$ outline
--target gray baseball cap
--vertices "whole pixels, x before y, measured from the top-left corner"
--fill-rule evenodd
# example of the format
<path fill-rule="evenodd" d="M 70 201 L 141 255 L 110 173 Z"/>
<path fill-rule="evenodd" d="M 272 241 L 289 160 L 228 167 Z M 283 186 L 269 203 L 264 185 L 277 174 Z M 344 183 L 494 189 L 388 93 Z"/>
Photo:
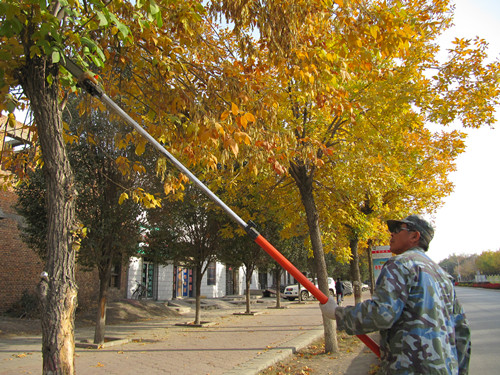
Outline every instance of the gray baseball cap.
<path fill-rule="evenodd" d="M 418 231 L 426 242 L 429 244 L 432 239 L 434 235 L 434 230 L 430 223 L 425 220 L 422 216 L 418 215 L 411 215 L 406 218 L 401 220 L 388 220 L 387 225 L 391 233 L 395 229 L 402 224 L 406 224 L 409 228 Z"/>

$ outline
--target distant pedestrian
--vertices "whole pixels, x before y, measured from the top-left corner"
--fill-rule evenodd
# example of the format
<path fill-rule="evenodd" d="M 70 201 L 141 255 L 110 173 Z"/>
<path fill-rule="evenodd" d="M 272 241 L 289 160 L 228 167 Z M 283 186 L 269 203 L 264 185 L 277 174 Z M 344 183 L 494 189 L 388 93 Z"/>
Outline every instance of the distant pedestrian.
<path fill-rule="evenodd" d="M 340 305 L 341 305 L 342 302 L 344 297 L 344 285 L 340 279 L 341 278 L 338 278 L 335 284 L 336 294 L 337 304 Z"/>
<path fill-rule="evenodd" d="M 390 248 L 395 255 L 385 263 L 377 280 L 372 299 L 363 301 L 355 306 L 337 307 L 334 299 L 330 298 L 327 303 L 320 306 L 324 316 L 337 320 L 337 326 L 348 333 L 357 335 L 380 331 L 381 337 L 380 347 L 382 364 L 381 374 L 468 374 L 471 347 L 469 326 L 462 308 L 456 296 L 451 277 L 425 254 L 433 237 L 434 231 L 431 225 L 419 215 L 412 215 L 402 220 L 390 220 L 386 222 L 391 233 Z"/>

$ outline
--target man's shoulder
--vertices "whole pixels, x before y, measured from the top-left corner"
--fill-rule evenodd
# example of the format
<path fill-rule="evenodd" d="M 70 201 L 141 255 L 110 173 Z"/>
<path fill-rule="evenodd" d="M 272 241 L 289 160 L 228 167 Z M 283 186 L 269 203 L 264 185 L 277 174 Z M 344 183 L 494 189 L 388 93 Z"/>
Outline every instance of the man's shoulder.
<path fill-rule="evenodd" d="M 430 258 L 427 255 L 422 249 L 418 248 L 414 248 L 409 250 L 402 254 L 393 257 L 393 260 L 401 267 L 407 269 L 410 273 L 423 271 L 426 273 L 433 275 L 435 279 L 440 279 L 448 281 L 451 280 L 451 276 L 445 271 L 435 262 Z"/>
<path fill-rule="evenodd" d="M 437 270 L 441 268 L 426 255 L 422 249 L 418 248 L 413 248 L 401 254 L 395 256 L 387 260 L 384 266 L 389 272 L 406 273 L 411 273 L 415 271 L 415 269 L 433 269 Z"/>
<path fill-rule="evenodd" d="M 423 249 L 417 247 L 408 250 L 401 254 L 395 256 L 391 258 L 394 262 L 403 263 L 401 264 L 410 263 L 415 263 L 420 262 L 418 263 L 433 264 L 437 264 L 426 255 Z"/>

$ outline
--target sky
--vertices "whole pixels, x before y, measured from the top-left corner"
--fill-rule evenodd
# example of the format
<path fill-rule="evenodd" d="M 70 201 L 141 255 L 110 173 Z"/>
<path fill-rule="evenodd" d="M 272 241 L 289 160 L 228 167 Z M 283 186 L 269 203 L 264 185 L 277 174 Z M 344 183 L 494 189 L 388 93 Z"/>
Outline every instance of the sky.
<path fill-rule="evenodd" d="M 429 249 L 428 254 L 432 259 L 439 262 L 453 254 L 461 255 L 478 254 L 488 250 L 500 250 L 499 226 L 500 222 L 500 200 L 498 196 L 500 188 L 500 107 L 495 115 L 499 122 L 492 129 L 488 126 L 478 129 L 467 130 L 466 151 L 457 158 L 457 170 L 449 176 L 455 187 L 454 192 L 445 199 L 445 203 L 432 218 L 435 229 L 435 235 Z M 492 60 L 500 58 L 500 41 L 498 35 L 500 20 L 500 0 L 455 0 L 456 8 L 453 28 L 447 31 L 440 41 L 441 46 L 451 46 L 451 41 L 454 37 L 467 38 L 481 37 L 489 43 L 488 55 Z"/>

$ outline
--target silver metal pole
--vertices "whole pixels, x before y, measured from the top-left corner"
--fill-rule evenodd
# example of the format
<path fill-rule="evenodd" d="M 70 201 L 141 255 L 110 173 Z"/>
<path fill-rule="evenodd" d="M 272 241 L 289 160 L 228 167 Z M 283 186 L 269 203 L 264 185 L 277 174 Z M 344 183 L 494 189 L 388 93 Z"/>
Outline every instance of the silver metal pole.
<path fill-rule="evenodd" d="M 183 173 L 194 183 L 212 200 L 219 206 L 238 224 L 244 229 L 247 228 L 247 223 L 243 220 L 229 207 L 221 200 L 193 174 L 169 152 L 155 139 L 124 111 L 111 99 L 104 93 L 99 98 L 106 104 L 128 123 L 133 126 L 136 130 L 152 144 L 162 153 Z"/>

